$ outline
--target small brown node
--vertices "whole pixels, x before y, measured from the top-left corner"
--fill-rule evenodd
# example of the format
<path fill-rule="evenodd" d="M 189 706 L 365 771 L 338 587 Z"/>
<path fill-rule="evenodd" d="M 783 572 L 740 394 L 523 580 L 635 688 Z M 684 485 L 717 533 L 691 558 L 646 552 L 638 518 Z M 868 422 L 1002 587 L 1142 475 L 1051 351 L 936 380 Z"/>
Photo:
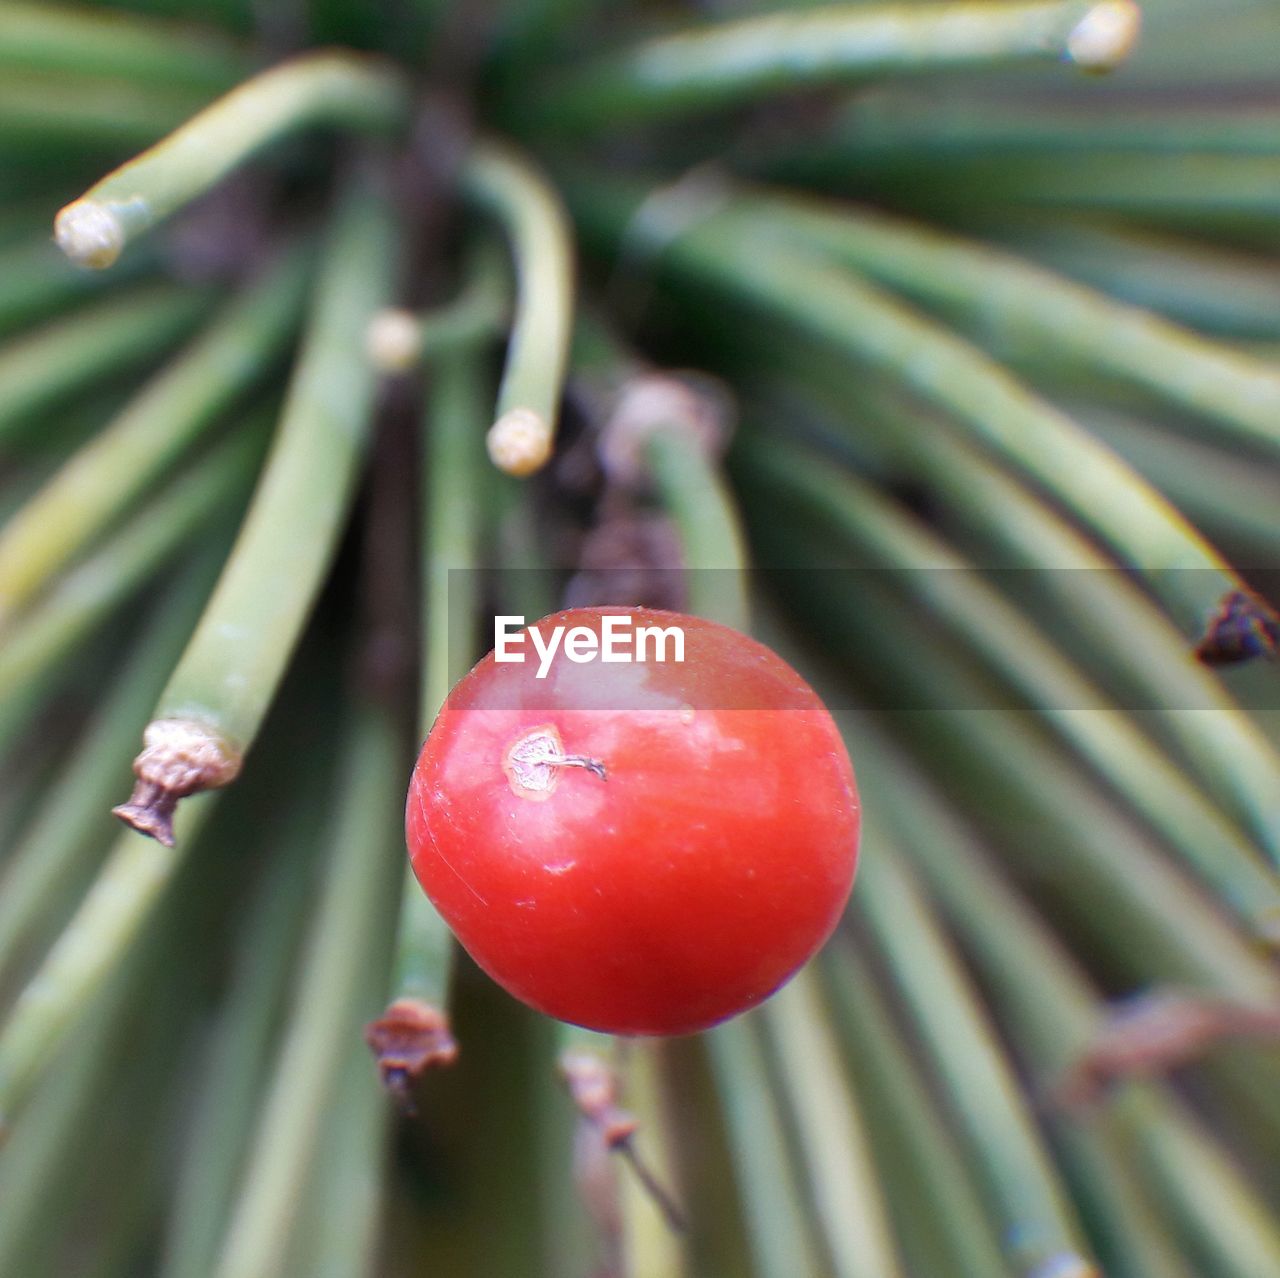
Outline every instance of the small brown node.
<path fill-rule="evenodd" d="M 113 809 L 113 814 L 139 832 L 154 838 L 166 847 L 174 847 L 173 817 L 178 801 L 185 797 L 229 784 L 239 773 L 241 758 L 220 736 L 198 721 L 163 719 L 150 723 L 144 732 L 144 749 L 134 760 L 135 787 L 128 802 Z"/>
<path fill-rule="evenodd" d="M 364 1037 L 376 1060 L 382 1082 L 405 1113 L 413 1114 L 412 1089 L 417 1080 L 430 1068 L 451 1065 L 456 1059 L 458 1051 L 447 1015 L 438 1009 L 419 1000 L 403 998 L 392 1002 L 381 1017 L 365 1026 Z"/>
<path fill-rule="evenodd" d="M 1227 594 L 1208 624 L 1205 634 L 1196 649 L 1197 658 L 1207 665 L 1216 666 L 1240 663 L 1260 656 L 1275 660 L 1280 643 L 1280 616 L 1264 601 L 1250 592 L 1238 590 Z"/>

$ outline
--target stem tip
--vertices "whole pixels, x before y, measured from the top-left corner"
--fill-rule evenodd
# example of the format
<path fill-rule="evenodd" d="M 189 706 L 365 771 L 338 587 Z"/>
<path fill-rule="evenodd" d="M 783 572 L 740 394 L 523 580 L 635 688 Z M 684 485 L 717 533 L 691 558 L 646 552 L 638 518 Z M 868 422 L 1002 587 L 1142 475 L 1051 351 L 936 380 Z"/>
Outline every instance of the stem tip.
<path fill-rule="evenodd" d="M 491 460 L 500 470 L 517 477 L 528 476 L 541 468 L 551 456 L 552 426 L 542 417 L 529 408 L 514 408 L 503 414 L 489 430 L 486 440 L 487 449 Z"/>
<path fill-rule="evenodd" d="M 371 319 L 366 332 L 366 351 L 370 361 L 379 372 L 386 374 L 402 374 L 412 369 L 421 354 L 422 330 L 418 317 L 410 311 L 400 308 L 387 308 L 377 312 Z"/>
<path fill-rule="evenodd" d="M 80 265 L 96 269 L 109 268 L 119 258 L 125 242 L 124 228 L 118 217 L 107 208 L 91 200 L 82 198 L 67 205 L 55 216 L 54 237 L 59 247 L 71 260 Z"/>
<path fill-rule="evenodd" d="M 1114 69 L 1126 60 L 1135 45 L 1141 26 L 1141 10 L 1135 0 L 1104 0 L 1088 11 L 1070 32 L 1066 42 L 1067 58 L 1086 72 L 1104 73 Z"/>

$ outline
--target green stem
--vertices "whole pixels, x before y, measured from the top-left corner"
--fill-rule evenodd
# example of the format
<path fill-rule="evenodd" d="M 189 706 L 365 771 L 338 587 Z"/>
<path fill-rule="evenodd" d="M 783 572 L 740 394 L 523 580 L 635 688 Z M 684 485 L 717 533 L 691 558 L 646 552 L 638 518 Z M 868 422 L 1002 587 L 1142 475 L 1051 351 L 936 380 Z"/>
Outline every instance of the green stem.
<path fill-rule="evenodd" d="M 552 451 L 571 339 L 575 284 L 572 231 L 558 196 L 542 175 L 519 154 L 493 141 L 478 144 L 463 168 L 461 180 L 466 197 L 498 221 L 511 245 L 516 275 L 516 299 L 507 357 L 498 397 L 496 420 L 488 435 L 489 454 L 499 469 L 524 476 L 542 467 Z"/>
<path fill-rule="evenodd" d="M 202 541 L 219 547 L 222 518 L 246 490 L 261 453 L 260 436 L 251 423 L 170 484 L 96 551 L 69 571 L 43 599 L 7 631 L 0 652 L 0 701 L 21 693 L 25 686 L 42 680 L 96 627 L 181 547 L 199 534 Z"/>
<path fill-rule="evenodd" d="M 171 598 L 163 600 L 126 664 L 120 669 L 80 741 L 42 803 L 32 826 L 26 830 L 0 871 L 0 978 L 9 972 L 34 933 L 38 932 L 62 896 L 82 889 L 90 861 L 112 830 L 103 817 L 111 796 L 127 773 L 125 762 L 166 672 L 179 653 L 207 593 L 211 572 L 185 574 Z"/>
<path fill-rule="evenodd" d="M 924 171 L 874 182 L 878 190 L 910 199 L 937 192 L 941 176 L 945 201 L 966 211 L 997 208 L 1001 216 L 1020 209 L 1120 214 L 1146 223 L 1175 226 L 1201 235 L 1212 229 L 1236 230 L 1268 226 L 1280 211 L 1280 198 L 1273 180 L 1274 160 L 1266 156 L 1223 154 L 1137 154 L 1097 151 L 1068 162 L 1056 157 L 1013 158 L 927 166 Z"/>
<path fill-rule="evenodd" d="M 818 1274 L 821 1270 L 807 1215 L 798 1187 L 754 1019 L 746 1017 L 711 1030 L 704 1040 L 709 1056 L 733 1154 L 733 1169 L 742 1201 L 744 1221 L 756 1278 L 794 1278 L 798 1274 Z"/>
<path fill-rule="evenodd" d="M 671 1131 L 664 1112 L 664 1044 L 659 1040 L 640 1040 L 628 1044 L 625 1063 L 627 1101 L 643 1134 L 643 1161 L 632 1140 L 628 1142 L 631 1169 L 643 1173 L 626 1176 L 621 1186 L 626 1271 L 638 1278 L 680 1278 L 686 1271 L 684 1248 L 675 1226 L 686 1227 L 682 1216 L 672 1216 L 678 1209 L 668 1187 L 676 1184 Z"/>
<path fill-rule="evenodd" d="M 284 135 L 321 123 L 380 135 L 402 130 L 409 111 L 406 84 L 384 64 L 349 53 L 323 51 L 304 54 L 250 79 L 194 117 L 162 141 L 108 175 L 58 213 L 54 234 L 66 255 L 84 265 L 99 268 L 111 266 L 128 242 L 201 195 L 260 149 Z"/>
<path fill-rule="evenodd" d="M 82 77 L 58 77 L 56 81 L 47 73 L 9 71 L 0 83 L 0 141 L 35 154 L 53 144 L 80 152 L 117 152 L 121 147 L 147 146 L 206 106 L 207 94 L 150 85 L 123 80 Z"/>
<path fill-rule="evenodd" d="M 1280 531 L 1275 516 L 1275 482 L 1270 469 L 1123 414 L 1089 406 L 1078 409 L 1077 417 L 1196 520 L 1224 537 L 1237 538 L 1266 556 L 1261 562 L 1273 562 L 1280 551 Z"/>
<path fill-rule="evenodd" d="M 110 424 L 79 450 L 0 532 L 0 627 L 7 616 L 22 608 L 61 567 L 123 511 L 220 415 L 229 409 L 279 358 L 302 308 L 310 255 L 296 252 L 230 304 L 196 342 L 168 365 Z"/>
<path fill-rule="evenodd" d="M 345 1046 L 357 1031 L 375 973 L 385 982 L 385 921 L 399 873 L 398 795 L 402 770 L 398 737 L 381 711 L 362 709 L 345 753 L 327 874 L 303 955 L 294 1009 L 286 1031 L 238 1198 L 214 1273 L 219 1278 L 271 1278 L 286 1271 L 290 1247 L 298 1245 L 295 1214 L 315 1173 L 314 1160 L 326 1115 L 330 1113 L 339 1088 Z"/>
<path fill-rule="evenodd" d="M 1276 996 L 1276 981 L 1268 966 L 1199 891 L 1074 768 L 1069 758 L 1032 730 L 1025 714 L 996 708 L 972 709 L 973 673 L 941 645 L 888 592 L 860 578 L 859 607 L 834 604 L 843 641 L 913 701 L 895 703 L 929 708 L 894 715 L 904 732 L 917 733 L 937 775 L 971 798 L 975 813 L 1025 875 L 1048 876 L 1051 865 L 1071 865 L 1071 875 L 1052 874 L 1053 891 L 1088 928 L 1093 945 L 1112 956 L 1130 982 L 1170 981 L 1265 1005 Z"/>
<path fill-rule="evenodd" d="M 1190 655 L 1180 634 L 1114 562 L 1025 487 L 999 469 L 974 446 L 944 432 L 929 432 L 925 439 L 914 428 L 919 412 L 903 401 L 882 397 L 842 376 L 838 390 L 842 410 L 852 401 L 857 406 L 850 417 L 839 416 L 837 429 L 851 440 L 876 433 L 889 451 L 894 466 L 927 483 L 944 503 L 1021 568 L 1036 571 L 1036 585 L 1055 599 L 1060 623 L 1087 641 L 1089 653 L 1124 678 L 1141 706 L 1155 708 L 1154 726 L 1176 741 L 1221 802 L 1241 819 L 1273 860 L 1280 862 L 1280 757 L 1258 728 L 1231 697 L 1220 680 Z M 1222 490 L 1238 501 L 1244 480 L 1257 477 L 1256 470 L 1247 468 Z M 1180 442 L 1161 433 L 1161 448 L 1176 454 Z"/>
<path fill-rule="evenodd" d="M 1057 1075 L 1079 1058 L 1103 1017 L 1092 991 L 1054 937 L 986 861 L 970 833 L 864 718 L 841 714 L 871 777 L 880 805 L 960 933 L 1006 1019 L 1015 1026 L 1019 1042 L 1042 1078 Z M 1121 1147 L 1137 1147 L 1145 1162 L 1146 1180 L 1160 1192 L 1170 1219 L 1198 1238 L 1205 1251 L 1205 1271 L 1243 1277 L 1273 1268 L 1278 1242 L 1274 1224 L 1261 1213 L 1253 1193 L 1184 1112 L 1153 1087 L 1129 1083 L 1115 1099 L 1102 1124 L 1124 1138 Z M 1065 1115 L 1058 1119 L 1075 1145 L 1088 1146 L 1090 1129 Z M 1142 1225 L 1131 1219 L 1118 1228 L 1128 1236 Z"/>
<path fill-rule="evenodd" d="M 249 63 L 241 52 L 213 31 L 193 32 L 187 28 L 121 13 L 102 13 L 6 0 L 0 32 L 0 69 L 111 76 L 148 83 L 167 83 L 214 92 L 224 89 L 245 71 Z"/>
<path fill-rule="evenodd" d="M 816 979 L 811 971 L 802 971 L 762 1009 L 762 1019 L 778 1066 L 777 1075 L 792 1117 L 809 1196 L 813 1202 L 834 1275 L 838 1278 L 893 1278 L 901 1273 L 873 1166 L 862 1115 L 848 1085 L 839 1047 L 818 993 Z"/>
<path fill-rule="evenodd" d="M 1069 359 L 1142 387 L 1173 404 L 1218 423 L 1218 437 L 1257 446 L 1280 456 L 1280 370 L 1206 339 L 1145 310 L 1123 303 L 1008 253 L 864 209 L 766 197 L 745 201 L 743 207 L 759 210 L 760 225 L 788 235 L 850 269 L 958 317 L 982 335 L 982 341 L 1018 348 L 1051 349 L 1056 360 Z"/>
<path fill-rule="evenodd" d="M 65 258 L 49 240 L 44 220 L 49 201 L 42 199 L 40 223 L 30 236 L 0 248 L 0 278 L 6 282 L 0 297 L 0 334 L 8 335 L 23 326 L 45 319 L 71 303 L 86 296 L 114 288 L 153 269 L 154 263 L 146 252 L 138 252 L 118 271 L 110 275 L 83 271 Z"/>
<path fill-rule="evenodd" d="M 1058 218 L 1049 221 L 1028 216 L 1007 227 L 994 227 L 994 234 L 1011 247 L 1046 262 L 1052 268 L 1136 306 L 1163 313 L 1179 323 L 1228 338 L 1280 339 L 1280 273 L 1273 262 L 1262 256 L 1206 245 L 1190 238 Z"/>
<path fill-rule="evenodd" d="M 821 964 L 831 1004 L 833 1023 L 863 1099 L 888 1206 L 896 1224 L 895 1233 L 912 1272 L 954 1274 L 956 1278 L 997 1278 L 1008 1273 L 990 1220 L 972 1180 L 971 1174 L 903 1037 L 891 1019 L 885 1003 L 864 962 L 851 948 L 847 954 L 828 950 Z"/>
<path fill-rule="evenodd" d="M 651 248 L 662 255 L 657 265 L 664 275 L 710 285 L 723 296 L 742 299 L 842 353 L 884 371 L 945 412 L 953 424 L 1036 481 L 1114 548 L 1122 561 L 1139 569 L 1184 626 L 1199 639 L 1225 598 L 1245 589 L 1239 577 L 1166 501 L 1108 449 L 1057 409 L 1040 399 L 981 352 L 869 284 L 834 270 L 818 257 L 792 250 L 779 232 L 746 227 L 732 208 L 682 225 Z M 570 192 L 581 217 L 613 242 L 639 228 L 617 191 L 588 190 L 579 182 Z"/>
<path fill-rule="evenodd" d="M 151 358 L 191 330 L 207 308 L 209 297 L 203 289 L 153 285 L 116 297 L 103 299 L 7 343 L 0 358 L 0 446 L 10 439 L 40 411 L 61 404 L 78 392 L 109 376 Z"/>
<path fill-rule="evenodd" d="M 1138 6 L 1127 3 L 1051 3 L 1011 4 L 972 3 L 910 7 L 837 6 L 768 14 L 651 39 L 571 74 L 534 103 L 536 118 L 554 126 L 588 130 L 738 105 L 780 92 L 855 82 L 882 74 L 964 67 L 988 67 L 1026 60 L 1069 60 L 1088 70 L 1108 69 L 1124 59 L 1137 32 Z"/>
<path fill-rule="evenodd" d="M 1083 1256 L 1085 1246 L 1081 1229 L 1029 1113 L 1014 1074 L 1001 1049 L 965 973 L 912 878 L 901 865 L 880 828 L 864 825 L 867 852 L 861 865 L 854 911 L 867 922 L 896 988 L 906 1004 L 968 1142 L 993 1208 L 999 1213 L 1012 1263 L 1026 1270 L 1062 1255 Z"/>
<path fill-rule="evenodd" d="M 827 461 L 775 443 L 765 449 L 755 437 L 743 453 L 760 485 L 788 493 L 852 547 L 858 556 L 886 569 L 912 599 L 979 652 L 996 677 L 1016 687 L 1041 718 L 1147 821 L 1259 938 L 1280 945 L 1280 883 L 1259 858 L 1254 848 L 1161 749 L 1122 713 L 997 590 L 986 585 L 963 558 L 852 473 L 835 471 Z M 1274 795 L 1270 825 L 1276 823 Z"/>
<path fill-rule="evenodd" d="M 0 1273 L 54 1272 L 48 1258 L 51 1240 L 58 1237 L 65 1224 L 68 1203 L 75 1203 L 86 1178 L 76 1173 L 90 1161 L 85 1156 L 86 1134 L 102 1127 L 102 1096 L 116 1081 L 124 1049 L 137 1047 L 131 1031 L 131 1017 L 144 997 L 148 1002 L 148 1022 L 156 1015 L 155 985 L 161 977 L 162 948 L 153 934 L 130 953 L 128 960 L 105 984 L 98 998 L 90 1005 L 70 1042 L 66 1060 L 50 1075 L 0 1154 Z M 34 1253 L 43 1246 L 44 1264 L 37 1263 Z"/>
<path fill-rule="evenodd" d="M 210 1048 L 177 1176 L 160 1273 L 163 1278 L 206 1278 L 212 1271 L 257 1120 L 261 1088 L 268 1075 L 270 1052 L 285 1014 L 288 980 L 308 906 L 306 862 L 312 856 L 318 832 L 310 804 L 298 800 L 289 812 L 285 830 L 273 841 L 272 860 L 248 907 L 233 948 L 231 977 L 210 1040 Z M 302 793 L 312 800 L 318 799 L 317 787 L 302 786 Z"/>
<path fill-rule="evenodd" d="M 668 428 L 658 424 L 648 437 L 644 454 L 664 505 L 676 523 L 686 558 L 689 610 L 743 630 L 748 626 L 749 611 L 744 568 L 747 558 L 744 536 L 734 502 L 718 468 L 709 460 L 705 446 L 674 421 Z"/>
<path fill-rule="evenodd" d="M 383 197 L 357 179 L 335 215 L 300 354 L 290 382 L 277 437 L 230 558 L 201 621 L 157 705 L 144 752 L 134 764 L 139 783 L 129 804 L 116 811 L 129 823 L 161 840 L 172 837 L 168 821 L 180 797 L 233 779 L 273 697 L 330 562 L 357 479 L 374 402 L 376 375 L 363 357 L 363 337 L 369 319 L 390 292 L 392 229 Z"/>
<path fill-rule="evenodd" d="M 107 861 L 70 923 L 24 990 L 0 1031 L 0 1142 L 14 1116 L 24 1104 L 102 986 L 117 970 L 177 867 L 177 854 L 160 844 L 129 832 L 121 833 Z M 188 846 L 210 812 L 208 798 L 188 808 L 182 820 L 184 840 Z"/>
<path fill-rule="evenodd" d="M 423 485 L 425 493 L 421 564 L 423 650 L 420 729 L 426 735 L 454 683 L 470 667 L 474 653 L 474 627 L 479 599 L 477 579 L 481 513 L 475 499 L 476 476 L 481 472 L 480 435 L 484 418 L 483 383 L 475 349 L 463 349 L 439 361 L 424 418 Z M 383 1017 L 365 1030 L 384 1082 L 406 1098 L 415 1082 L 430 1066 L 451 1063 L 456 1051 L 447 1016 L 454 955 L 453 937 L 409 867 L 404 877 L 393 967 L 392 1000 Z"/>

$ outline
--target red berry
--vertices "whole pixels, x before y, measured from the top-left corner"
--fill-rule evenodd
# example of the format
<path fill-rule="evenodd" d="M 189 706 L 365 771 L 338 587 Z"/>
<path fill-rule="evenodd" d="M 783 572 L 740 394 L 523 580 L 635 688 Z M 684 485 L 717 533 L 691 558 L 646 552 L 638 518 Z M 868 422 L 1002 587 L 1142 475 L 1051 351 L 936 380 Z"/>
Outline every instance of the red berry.
<path fill-rule="evenodd" d="M 624 1034 L 678 1034 L 699 1031 L 760 1003 L 790 977 L 827 939 L 845 907 L 856 865 L 859 817 L 853 772 L 835 725 L 814 691 L 780 657 L 747 636 L 710 621 L 652 609 L 587 608 L 564 611 L 535 624 L 545 638 L 558 626 L 581 628 L 574 662 L 562 646 L 539 679 L 540 660 L 525 633 L 523 662 L 501 663 L 490 653 L 455 687 L 420 754 L 407 803 L 407 839 L 417 878 L 476 963 L 512 994 L 551 1016 L 603 1031 Z M 644 662 L 610 664 L 581 658 L 601 636 L 605 616 L 630 619 L 610 625 L 678 627 L 684 632 L 684 661 L 657 660 L 651 643 Z"/>

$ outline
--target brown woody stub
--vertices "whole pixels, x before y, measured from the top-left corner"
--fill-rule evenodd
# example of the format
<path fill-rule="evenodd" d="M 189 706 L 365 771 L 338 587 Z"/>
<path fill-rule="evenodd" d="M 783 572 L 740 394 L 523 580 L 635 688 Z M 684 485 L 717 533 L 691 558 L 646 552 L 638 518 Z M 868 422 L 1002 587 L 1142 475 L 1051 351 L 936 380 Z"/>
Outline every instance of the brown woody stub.
<path fill-rule="evenodd" d="M 144 750 L 134 759 L 133 770 L 137 779 L 130 801 L 113 809 L 113 814 L 139 832 L 154 838 L 166 847 L 174 846 L 173 817 L 178 801 L 185 797 L 229 784 L 239 773 L 242 758 L 221 736 L 197 721 L 177 719 L 160 719 L 149 724 L 144 733 Z"/>
<path fill-rule="evenodd" d="M 451 1065 L 456 1059 L 458 1051 L 446 1013 L 418 999 L 402 998 L 392 1002 L 381 1017 L 365 1026 L 364 1037 L 375 1058 L 383 1084 L 408 1111 L 412 1109 L 410 1094 L 414 1083 L 430 1068 Z"/>
<path fill-rule="evenodd" d="M 1260 656 L 1275 660 L 1280 644 L 1280 616 L 1261 598 L 1249 591 L 1237 590 L 1228 593 L 1222 600 L 1217 611 L 1209 621 L 1204 635 L 1195 651 L 1199 660 L 1211 667 L 1239 663 Z"/>

